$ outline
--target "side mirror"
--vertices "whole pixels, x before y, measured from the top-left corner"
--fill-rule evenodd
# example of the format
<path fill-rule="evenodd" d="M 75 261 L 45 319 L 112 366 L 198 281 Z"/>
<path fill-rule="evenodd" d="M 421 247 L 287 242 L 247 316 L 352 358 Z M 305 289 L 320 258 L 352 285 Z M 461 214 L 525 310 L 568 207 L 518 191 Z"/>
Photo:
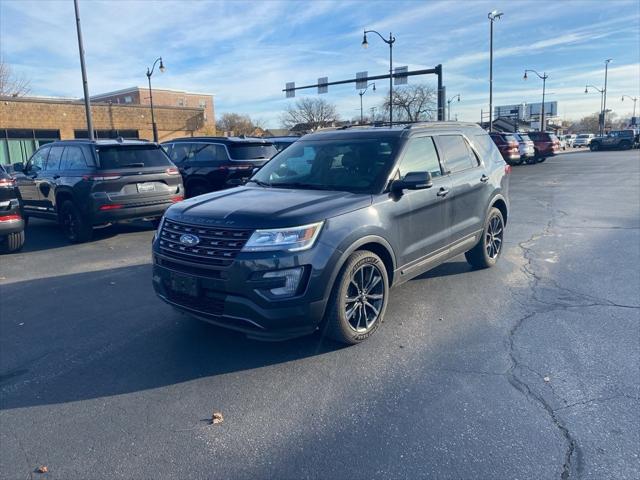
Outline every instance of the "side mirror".
<path fill-rule="evenodd" d="M 393 181 L 391 185 L 391 191 L 399 194 L 406 190 L 418 190 L 433 187 L 432 178 L 430 172 L 409 172 L 400 180 Z"/>
<path fill-rule="evenodd" d="M 20 171 L 18 172 L 24 172 L 25 166 L 22 162 L 16 162 L 18 163 L 14 163 L 12 167 L 14 172 Z"/>

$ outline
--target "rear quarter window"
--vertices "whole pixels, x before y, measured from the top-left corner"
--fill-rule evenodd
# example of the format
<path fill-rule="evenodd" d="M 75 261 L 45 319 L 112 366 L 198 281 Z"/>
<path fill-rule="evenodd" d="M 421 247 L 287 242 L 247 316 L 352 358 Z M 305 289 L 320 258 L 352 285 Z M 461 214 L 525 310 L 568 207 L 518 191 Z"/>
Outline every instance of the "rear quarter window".
<path fill-rule="evenodd" d="M 278 151 L 276 147 L 272 144 L 246 144 L 228 145 L 229 152 L 232 160 L 263 160 L 272 158 Z"/>
<path fill-rule="evenodd" d="M 499 163 L 505 163 L 498 149 L 494 143 L 489 135 L 485 134 L 479 134 L 481 135 L 476 135 L 473 139 L 474 146 L 479 154 L 482 160 L 487 164 L 488 162 Z"/>

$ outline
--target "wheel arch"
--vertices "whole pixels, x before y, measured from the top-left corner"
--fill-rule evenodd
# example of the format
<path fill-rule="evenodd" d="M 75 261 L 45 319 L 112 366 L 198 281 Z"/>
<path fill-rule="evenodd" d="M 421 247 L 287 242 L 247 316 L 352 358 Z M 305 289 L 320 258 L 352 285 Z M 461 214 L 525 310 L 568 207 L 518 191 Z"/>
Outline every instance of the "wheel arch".
<path fill-rule="evenodd" d="M 500 211 L 503 217 L 504 223 L 506 225 L 508 221 L 508 207 L 507 203 L 505 199 L 501 194 L 493 199 L 490 205 L 490 209 L 495 207 Z"/>

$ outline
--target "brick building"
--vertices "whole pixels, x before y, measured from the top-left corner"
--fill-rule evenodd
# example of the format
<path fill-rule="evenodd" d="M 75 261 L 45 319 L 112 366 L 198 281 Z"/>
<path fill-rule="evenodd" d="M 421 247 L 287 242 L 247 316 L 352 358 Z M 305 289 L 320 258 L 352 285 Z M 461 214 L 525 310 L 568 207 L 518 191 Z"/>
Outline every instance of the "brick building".
<path fill-rule="evenodd" d="M 7 164 L 26 161 L 40 145 L 59 139 L 85 138 L 88 136 L 84 104 L 83 100 L 56 98 L 26 97 L 0 97 L 0 163 Z M 200 100 L 194 100 L 195 97 L 185 97 L 187 105 L 163 105 L 175 99 L 172 95 L 163 98 L 163 90 L 158 93 L 159 102 L 156 101 L 156 94 L 154 89 L 154 111 L 160 142 L 178 137 L 211 134 L 215 133 L 213 113 L 213 97 L 208 95 L 209 103 L 204 99 L 205 106 L 200 106 Z M 114 138 L 120 136 L 127 138 L 138 138 L 151 140 L 153 138 L 150 109 L 148 105 L 125 101 L 126 93 L 120 103 L 116 101 L 98 102 L 99 95 L 91 105 L 94 127 L 98 138 Z M 145 96 L 137 89 L 140 102 L 145 102 Z M 181 92 L 185 95 L 206 96 Z"/>
<path fill-rule="evenodd" d="M 215 126 L 213 95 L 204 93 L 191 92 L 167 89 L 158 89 L 154 88 L 152 91 L 154 107 L 154 112 L 156 106 L 193 107 L 204 109 L 204 119 L 205 125 L 213 130 Z M 149 90 L 145 87 L 133 87 L 97 95 L 91 97 L 91 102 L 110 102 L 120 105 L 150 105 Z"/>

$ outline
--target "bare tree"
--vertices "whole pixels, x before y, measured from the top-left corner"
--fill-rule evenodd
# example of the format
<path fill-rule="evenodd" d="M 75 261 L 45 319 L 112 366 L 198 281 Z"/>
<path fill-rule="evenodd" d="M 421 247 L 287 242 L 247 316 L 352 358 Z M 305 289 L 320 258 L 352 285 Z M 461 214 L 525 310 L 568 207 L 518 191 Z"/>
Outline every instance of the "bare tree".
<path fill-rule="evenodd" d="M 422 84 L 417 84 L 404 87 L 395 88 L 393 92 L 393 106 L 394 120 L 401 121 L 417 122 L 418 121 L 432 120 L 437 112 L 436 101 L 436 91 L 433 87 Z M 389 107 L 389 97 L 387 93 L 386 99 L 382 106 L 388 117 Z"/>
<path fill-rule="evenodd" d="M 292 128 L 296 125 L 301 124 L 305 125 L 307 130 L 315 130 L 318 128 L 329 125 L 340 118 L 334 105 L 321 98 L 300 98 L 294 104 L 290 104 L 286 109 L 282 116 L 281 121 L 285 128 Z"/>
<path fill-rule="evenodd" d="M 256 126 L 249 116 L 235 113 L 224 113 L 216 123 L 216 129 L 220 134 L 241 135 L 252 135 L 256 128 Z"/>
<path fill-rule="evenodd" d="M 14 96 L 12 97 L 24 96 L 30 92 L 30 83 L 28 79 L 22 75 L 16 75 L 13 71 L 9 64 L 5 63 L 1 57 L 0 59 L 0 96 Z"/>

